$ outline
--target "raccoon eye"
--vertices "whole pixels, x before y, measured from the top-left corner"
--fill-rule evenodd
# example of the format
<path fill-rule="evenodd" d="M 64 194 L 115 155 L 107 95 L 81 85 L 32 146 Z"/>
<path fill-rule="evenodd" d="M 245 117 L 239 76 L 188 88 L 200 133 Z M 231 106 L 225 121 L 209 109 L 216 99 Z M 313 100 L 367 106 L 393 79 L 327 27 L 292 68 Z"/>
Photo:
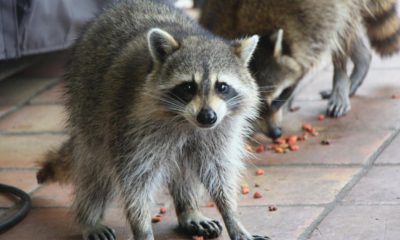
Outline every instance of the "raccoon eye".
<path fill-rule="evenodd" d="M 229 86 L 225 83 L 217 83 L 216 85 L 216 89 L 218 93 L 225 94 L 229 92 Z"/>
<path fill-rule="evenodd" d="M 182 90 L 187 93 L 193 95 L 196 93 L 196 84 L 193 82 L 186 82 L 181 85 Z"/>

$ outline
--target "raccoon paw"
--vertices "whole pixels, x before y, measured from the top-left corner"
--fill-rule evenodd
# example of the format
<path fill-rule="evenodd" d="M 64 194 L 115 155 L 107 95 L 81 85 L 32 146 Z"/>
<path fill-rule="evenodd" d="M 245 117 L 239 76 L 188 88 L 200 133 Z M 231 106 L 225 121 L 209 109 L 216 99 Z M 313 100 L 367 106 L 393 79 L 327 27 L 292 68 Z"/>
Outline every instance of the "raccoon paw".
<path fill-rule="evenodd" d="M 212 220 L 203 216 L 199 214 L 196 214 L 192 213 L 194 214 L 189 214 L 182 218 L 186 218 L 184 219 L 180 219 L 180 227 L 187 233 L 191 235 L 202 236 L 207 239 L 208 238 L 216 238 L 220 236 L 222 232 L 222 225 L 216 220 Z"/>
<path fill-rule="evenodd" d="M 84 240 L 116 240 L 116 235 L 114 230 L 108 227 L 103 225 L 99 225 L 99 226 L 91 228 L 84 230 L 83 235 Z"/>
<path fill-rule="evenodd" d="M 349 112 L 351 108 L 350 101 L 348 95 L 344 95 L 340 96 L 339 94 L 332 94 L 332 95 L 329 101 L 328 106 L 327 115 L 331 117 L 336 118 L 340 117 L 344 115 L 348 112 Z"/>

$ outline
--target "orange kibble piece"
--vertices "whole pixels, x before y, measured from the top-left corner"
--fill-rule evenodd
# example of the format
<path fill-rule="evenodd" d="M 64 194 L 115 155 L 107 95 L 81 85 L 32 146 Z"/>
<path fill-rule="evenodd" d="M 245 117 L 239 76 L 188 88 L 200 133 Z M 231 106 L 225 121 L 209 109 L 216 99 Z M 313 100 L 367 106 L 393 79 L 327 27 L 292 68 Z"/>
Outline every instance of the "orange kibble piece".
<path fill-rule="evenodd" d="M 324 121 L 325 119 L 325 115 L 321 114 L 318 116 L 318 120 L 320 121 Z"/>
<path fill-rule="evenodd" d="M 261 153 L 266 151 L 265 146 L 263 145 L 261 145 L 257 147 L 255 151 L 258 153 Z"/>
<path fill-rule="evenodd" d="M 280 147 L 277 147 L 274 149 L 276 153 L 283 153 L 286 151 L 284 149 Z"/>
<path fill-rule="evenodd" d="M 400 99 L 400 95 L 392 95 L 392 99 Z"/>
<path fill-rule="evenodd" d="M 291 136 L 287 139 L 287 144 L 288 142 L 289 146 L 291 145 L 295 145 L 296 144 L 298 140 L 298 136 Z"/>
<path fill-rule="evenodd" d="M 157 223 L 161 221 L 162 219 L 160 215 L 155 215 L 157 216 L 152 217 L 152 223 Z"/>
<path fill-rule="evenodd" d="M 159 210 L 160 214 L 165 214 L 167 211 L 168 210 L 164 207 L 160 208 L 160 212 Z"/>
<path fill-rule="evenodd" d="M 264 173 L 266 172 L 262 169 L 257 169 L 256 171 L 256 175 L 259 176 L 266 174 Z"/>
<path fill-rule="evenodd" d="M 255 192 L 253 197 L 256 199 L 262 198 L 262 193 L 260 192 Z"/>
<path fill-rule="evenodd" d="M 282 138 L 278 138 L 280 139 L 276 139 L 274 142 L 279 145 L 286 144 L 286 140 Z"/>
<path fill-rule="evenodd" d="M 297 151 L 301 148 L 297 145 L 291 145 L 290 148 L 291 151 Z"/>
<path fill-rule="evenodd" d="M 241 193 L 244 195 L 249 193 L 250 191 L 249 187 L 245 186 L 242 186 L 241 189 Z"/>
<path fill-rule="evenodd" d="M 302 128 L 306 131 L 311 131 L 313 128 L 311 124 L 306 123 L 304 124 L 303 124 Z"/>

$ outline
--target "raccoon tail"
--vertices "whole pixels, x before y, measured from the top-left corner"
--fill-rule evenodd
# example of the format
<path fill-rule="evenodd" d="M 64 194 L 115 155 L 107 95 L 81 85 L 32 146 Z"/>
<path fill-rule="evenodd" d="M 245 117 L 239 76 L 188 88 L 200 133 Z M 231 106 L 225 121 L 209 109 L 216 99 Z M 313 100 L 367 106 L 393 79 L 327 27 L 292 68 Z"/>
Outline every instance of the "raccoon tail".
<path fill-rule="evenodd" d="M 72 159 L 72 142 L 70 138 L 68 141 L 64 142 L 62 146 L 58 150 L 54 151 L 49 151 L 45 156 L 44 160 L 37 162 L 41 169 L 37 173 L 36 177 L 39 184 L 50 182 L 54 182 L 67 183 L 69 182 L 71 177 Z"/>
<path fill-rule="evenodd" d="M 367 31 L 368 38 L 370 39 L 371 46 L 383 57 L 390 56 L 400 51 L 400 21 L 399 17 L 397 13 L 397 0 L 368 0 L 367 10 L 364 15 L 364 20 Z"/>

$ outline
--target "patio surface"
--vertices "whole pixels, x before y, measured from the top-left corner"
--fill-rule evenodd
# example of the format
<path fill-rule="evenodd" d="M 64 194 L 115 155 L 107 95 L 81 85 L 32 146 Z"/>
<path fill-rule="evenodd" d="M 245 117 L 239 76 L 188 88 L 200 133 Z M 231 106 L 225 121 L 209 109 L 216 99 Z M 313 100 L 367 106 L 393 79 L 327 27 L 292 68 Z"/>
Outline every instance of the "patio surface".
<path fill-rule="evenodd" d="M 269 236 L 274 240 L 311 239 L 316 240 L 400 240 L 400 99 L 392 99 L 391 95 L 400 95 L 400 56 L 383 61 L 374 55 L 372 67 L 364 84 L 352 100 L 352 111 L 344 118 L 319 121 L 317 116 L 324 113 L 327 102 L 320 99 L 318 92 L 331 87 L 331 72 L 329 68 L 317 74 L 314 79 L 303 83 L 303 90 L 296 96 L 294 104 L 301 109 L 286 114 L 284 124 L 286 135 L 302 133 L 301 125 L 306 122 L 315 126 L 320 135 L 299 143 L 300 151 L 277 154 L 270 151 L 259 154 L 248 160 L 248 171 L 242 183 L 250 186 L 250 194 L 240 196 L 239 215 L 247 229 L 252 233 Z M 40 159 L 45 151 L 60 144 L 66 137 L 64 129 L 65 116 L 61 96 L 63 82 L 61 78 L 63 59 L 63 55 L 57 59 L 49 60 L 34 66 L 23 73 L 0 82 L 0 182 L 16 186 L 31 194 L 34 207 L 25 220 L 10 230 L 0 235 L 1 240 L 16 239 L 20 240 L 35 239 L 45 240 L 66 239 L 81 239 L 79 230 L 74 223 L 70 208 L 73 190 L 70 186 L 38 185 L 35 178 L 35 161 Z M 154 209 L 154 215 L 162 205 L 169 210 L 160 223 L 154 223 L 155 239 L 191 239 L 178 232 L 172 204 L 166 194 L 160 194 Z M 129 239 L 130 233 L 118 204 L 112 204 L 104 220 L 117 230 L 118 239 Z M 0 215 L 13 205 L 12 199 L 0 195 Z M 204 211 L 207 215 L 220 219 L 216 209 L 208 206 L 204 200 Z M 260 168 L 265 169 L 265 176 L 256 176 L 255 171 Z M 259 199 L 252 198 L 255 191 L 261 192 L 264 196 Z M 329 138 L 331 145 L 321 145 L 320 141 Z M 227 239 L 226 230 L 220 239 Z M 270 206 L 276 207 L 276 211 L 269 211 Z M 269 139 L 264 144 L 270 145 Z"/>

